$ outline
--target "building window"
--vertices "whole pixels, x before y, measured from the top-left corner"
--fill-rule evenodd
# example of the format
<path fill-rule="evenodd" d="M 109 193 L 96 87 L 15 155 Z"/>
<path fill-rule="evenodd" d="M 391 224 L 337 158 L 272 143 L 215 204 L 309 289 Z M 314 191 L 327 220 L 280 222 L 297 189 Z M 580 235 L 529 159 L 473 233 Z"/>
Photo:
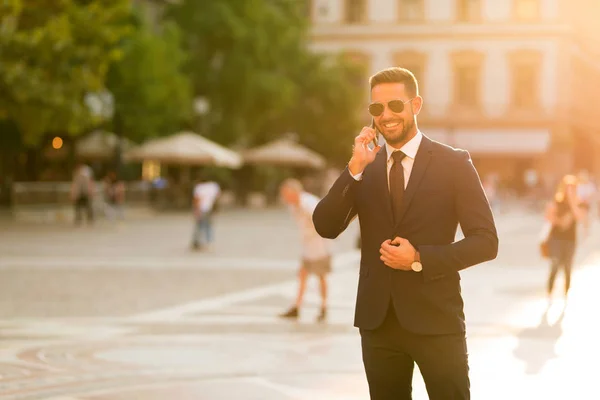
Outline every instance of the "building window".
<path fill-rule="evenodd" d="M 424 0 L 398 0 L 398 10 L 399 20 L 402 22 L 423 21 L 425 16 L 424 13 Z"/>
<path fill-rule="evenodd" d="M 327 18 L 329 14 L 329 8 L 327 4 L 325 2 L 318 7 L 318 14 L 319 18 Z"/>
<path fill-rule="evenodd" d="M 305 5 L 306 15 L 313 21 L 317 22 L 325 20 L 329 17 L 329 4 L 328 0 L 302 0 Z"/>
<path fill-rule="evenodd" d="M 538 72 L 537 65 L 530 64 L 518 66 L 513 70 L 513 93 L 512 100 L 515 108 L 526 109 L 531 109 L 537 107 L 537 99 L 536 92 L 538 88 L 537 85 Z"/>
<path fill-rule="evenodd" d="M 423 53 L 412 51 L 407 51 L 403 52 L 399 52 L 394 54 L 393 58 L 394 66 L 405 68 L 411 71 L 417 80 L 418 84 L 419 92 L 421 95 L 423 92 L 424 82 L 424 77 L 427 57 L 425 53 Z"/>
<path fill-rule="evenodd" d="M 514 10 L 515 16 L 517 20 L 528 21 L 534 20 L 539 18 L 540 8 L 539 0 L 515 0 L 514 5 Z"/>
<path fill-rule="evenodd" d="M 510 58 L 512 81 L 512 85 L 511 108 L 522 111 L 529 111 L 537 109 L 540 104 L 540 74 L 542 57 L 540 53 L 532 51 L 519 51 L 511 54 Z"/>
<path fill-rule="evenodd" d="M 479 74 L 478 67 L 474 65 L 462 65 L 456 67 L 456 101 L 458 105 L 469 107 L 475 107 L 478 103 L 478 84 L 477 79 Z"/>
<path fill-rule="evenodd" d="M 480 106 L 481 97 L 480 99 L 481 88 L 483 58 L 482 54 L 475 52 L 460 52 L 453 55 L 454 83 L 454 101 L 455 105 L 462 109 L 474 109 Z"/>
<path fill-rule="evenodd" d="M 478 22 L 481 18 L 481 0 L 458 0 L 457 4 L 458 6 L 457 13 L 457 17 L 458 21 L 463 22 Z"/>
<path fill-rule="evenodd" d="M 348 24 L 355 24 L 364 22 L 366 19 L 366 0 L 345 0 L 345 7 L 344 22 Z"/>

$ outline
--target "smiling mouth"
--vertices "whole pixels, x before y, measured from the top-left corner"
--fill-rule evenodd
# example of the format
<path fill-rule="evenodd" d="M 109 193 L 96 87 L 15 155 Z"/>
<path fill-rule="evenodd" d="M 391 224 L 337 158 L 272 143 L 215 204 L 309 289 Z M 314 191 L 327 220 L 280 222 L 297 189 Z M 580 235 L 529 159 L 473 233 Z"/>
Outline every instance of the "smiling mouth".
<path fill-rule="evenodd" d="M 393 122 L 395 123 L 388 123 L 384 124 L 383 123 L 384 127 L 389 128 L 393 128 L 399 125 L 401 123 L 397 122 Z"/>

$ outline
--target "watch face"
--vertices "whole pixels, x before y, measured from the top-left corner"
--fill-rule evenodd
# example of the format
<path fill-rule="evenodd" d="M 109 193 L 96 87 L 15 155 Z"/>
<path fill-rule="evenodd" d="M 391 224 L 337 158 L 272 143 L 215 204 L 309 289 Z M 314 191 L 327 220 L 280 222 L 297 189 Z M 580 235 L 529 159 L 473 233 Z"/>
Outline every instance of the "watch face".
<path fill-rule="evenodd" d="M 416 272 L 420 272 L 422 269 L 422 264 L 420 262 L 416 261 L 412 263 L 411 268 L 412 270 Z"/>

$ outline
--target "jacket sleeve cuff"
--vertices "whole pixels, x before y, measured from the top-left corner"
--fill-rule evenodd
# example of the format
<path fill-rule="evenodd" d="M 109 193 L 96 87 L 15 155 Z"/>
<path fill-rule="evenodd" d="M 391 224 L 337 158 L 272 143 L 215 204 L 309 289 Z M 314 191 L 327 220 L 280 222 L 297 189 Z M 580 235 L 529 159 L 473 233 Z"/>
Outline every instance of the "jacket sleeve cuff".
<path fill-rule="evenodd" d="M 428 282 L 444 278 L 446 275 L 445 271 L 439 268 L 440 264 L 439 262 L 436 262 L 435 250 L 433 249 L 437 246 L 422 245 L 424 246 L 419 246 L 417 250 L 419 250 L 422 267 L 422 271 L 423 277 L 425 282 Z"/>
<path fill-rule="evenodd" d="M 353 179 L 357 181 L 361 181 L 362 180 L 363 172 L 358 173 L 355 175 L 352 174 L 349 170 L 348 168 L 348 171 Z"/>

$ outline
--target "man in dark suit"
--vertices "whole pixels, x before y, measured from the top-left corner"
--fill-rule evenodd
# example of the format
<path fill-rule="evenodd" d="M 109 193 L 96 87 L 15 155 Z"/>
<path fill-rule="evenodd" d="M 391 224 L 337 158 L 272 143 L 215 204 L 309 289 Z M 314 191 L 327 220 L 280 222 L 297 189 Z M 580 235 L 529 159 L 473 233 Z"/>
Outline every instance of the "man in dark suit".
<path fill-rule="evenodd" d="M 386 141 L 385 146 L 369 146 L 378 133 L 373 129 L 365 126 L 355 139 L 352 157 L 347 167 L 315 209 L 313 219 L 317 233 L 326 238 L 336 238 L 355 216 L 359 217 L 362 242 L 355 324 L 360 330 L 364 365 L 372 400 L 392 400 L 411 399 L 413 370 L 415 361 L 423 376 L 430 400 L 470 399 L 470 395 L 463 301 L 461 295 L 459 270 L 496 258 L 498 247 L 498 239 L 493 217 L 477 173 L 467 151 L 455 149 L 427 138 L 417 128 L 417 117 L 423 104 L 414 75 L 404 68 L 390 68 L 373 75 L 370 80 L 372 104 L 368 107 L 376 125 Z M 464 239 L 455 241 L 458 223 L 463 231 Z"/>

